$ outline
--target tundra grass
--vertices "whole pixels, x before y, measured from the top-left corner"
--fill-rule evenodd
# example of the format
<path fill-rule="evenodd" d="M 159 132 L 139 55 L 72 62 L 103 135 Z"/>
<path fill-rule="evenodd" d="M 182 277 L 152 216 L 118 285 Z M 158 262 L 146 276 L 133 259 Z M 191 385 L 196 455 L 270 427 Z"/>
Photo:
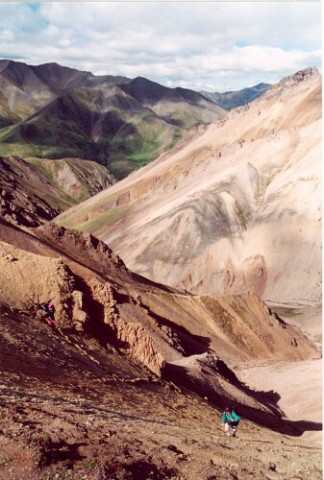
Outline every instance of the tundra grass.
<path fill-rule="evenodd" d="M 101 229 L 110 225 L 114 223 L 123 217 L 128 209 L 128 207 L 118 207 L 112 208 L 102 213 L 97 215 L 93 212 L 93 218 L 79 224 L 73 225 L 73 228 L 84 232 L 93 233 L 99 233 Z M 64 222 L 66 226 L 68 222 Z"/>

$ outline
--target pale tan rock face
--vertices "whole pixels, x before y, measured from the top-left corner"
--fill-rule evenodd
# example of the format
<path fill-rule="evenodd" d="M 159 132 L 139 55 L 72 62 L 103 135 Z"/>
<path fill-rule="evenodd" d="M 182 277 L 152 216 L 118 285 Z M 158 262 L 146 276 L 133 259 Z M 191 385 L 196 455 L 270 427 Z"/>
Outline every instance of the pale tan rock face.
<path fill-rule="evenodd" d="M 95 233 L 110 244 L 123 259 L 128 267 L 154 280 L 200 293 L 216 294 L 254 292 L 275 304 L 299 307 L 319 306 L 321 297 L 320 208 L 321 95 L 321 80 L 317 70 L 307 70 L 282 81 L 249 106 L 234 110 L 223 120 L 211 125 L 193 140 L 174 153 L 163 157 L 104 192 L 59 217 L 58 221 L 70 226 L 78 226 L 87 215 L 96 218 L 104 210 L 113 212 L 118 198 L 128 198 L 123 211 L 114 221 L 99 221 L 95 226 Z"/>
<path fill-rule="evenodd" d="M 34 305 L 52 301 L 57 304 L 59 303 L 63 304 L 73 289 L 73 276 L 61 259 L 47 258 L 17 249 L 6 243 L 0 241 L 0 266 L 1 270 L 0 287 L 0 301 L 5 304 L 12 305 L 16 308 L 24 309 Z"/>

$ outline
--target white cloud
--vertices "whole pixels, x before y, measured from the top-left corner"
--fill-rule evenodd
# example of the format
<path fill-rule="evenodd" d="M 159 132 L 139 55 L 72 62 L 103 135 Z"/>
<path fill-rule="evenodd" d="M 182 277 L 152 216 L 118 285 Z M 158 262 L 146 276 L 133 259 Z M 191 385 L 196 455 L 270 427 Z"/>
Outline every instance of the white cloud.
<path fill-rule="evenodd" d="M 261 81 L 275 81 L 287 74 L 307 66 L 320 64 L 320 3 L 262 3 L 256 2 L 234 3 L 160 2 L 156 3 L 94 2 L 90 3 L 60 2 L 40 3 L 38 10 L 27 4 L 0 4 L 0 15 L 3 20 L 0 29 L 0 56 L 19 58 L 34 64 L 53 61 L 102 74 L 119 74 L 133 77 L 141 75 L 171 86 L 180 85 L 193 88 L 224 89 L 238 88 Z"/>

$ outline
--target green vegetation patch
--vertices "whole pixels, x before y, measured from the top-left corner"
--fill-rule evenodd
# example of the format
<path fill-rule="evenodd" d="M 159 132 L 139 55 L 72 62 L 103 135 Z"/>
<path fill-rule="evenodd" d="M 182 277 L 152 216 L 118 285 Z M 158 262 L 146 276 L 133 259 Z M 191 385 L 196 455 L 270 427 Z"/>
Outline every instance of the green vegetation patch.
<path fill-rule="evenodd" d="M 0 155 L 6 156 L 14 155 L 19 156 L 26 159 L 32 157 L 45 158 L 58 159 L 71 156 L 72 157 L 80 155 L 80 152 L 76 152 L 75 150 L 67 148 L 62 148 L 58 146 L 54 147 L 35 144 L 29 143 L 0 143 Z"/>
<path fill-rule="evenodd" d="M 151 161 L 157 154 L 160 147 L 160 143 L 157 141 L 144 141 L 141 146 L 141 148 L 133 153 L 128 155 L 128 159 L 132 162 L 135 163 L 136 167 L 140 167 L 145 165 Z"/>
<path fill-rule="evenodd" d="M 112 208 L 100 214 L 93 213 L 93 217 L 82 223 L 74 225 L 73 228 L 84 232 L 93 233 L 97 233 L 103 228 L 114 223 L 118 220 L 123 217 L 128 209 L 128 205 L 124 207 L 118 207 Z"/>

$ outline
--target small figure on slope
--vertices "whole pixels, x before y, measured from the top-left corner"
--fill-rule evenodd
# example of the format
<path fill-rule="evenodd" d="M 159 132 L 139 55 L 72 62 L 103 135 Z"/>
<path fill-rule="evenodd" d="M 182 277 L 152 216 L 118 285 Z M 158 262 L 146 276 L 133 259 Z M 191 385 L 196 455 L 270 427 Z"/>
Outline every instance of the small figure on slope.
<path fill-rule="evenodd" d="M 224 431 L 226 435 L 231 436 L 236 436 L 237 427 L 238 427 L 241 418 L 233 408 L 226 407 L 221 417 L 221 420 L 224 425 Z"/>
<path fill-rule="evenodd" d="M 54 327 L 56 326 L 55 319 L 55 308 L 51 301 L 50 302 L 42 304 L 40 305 L 41 309 L 44 313 L 44 319 L 48 324 L 49 326 Z"/>

